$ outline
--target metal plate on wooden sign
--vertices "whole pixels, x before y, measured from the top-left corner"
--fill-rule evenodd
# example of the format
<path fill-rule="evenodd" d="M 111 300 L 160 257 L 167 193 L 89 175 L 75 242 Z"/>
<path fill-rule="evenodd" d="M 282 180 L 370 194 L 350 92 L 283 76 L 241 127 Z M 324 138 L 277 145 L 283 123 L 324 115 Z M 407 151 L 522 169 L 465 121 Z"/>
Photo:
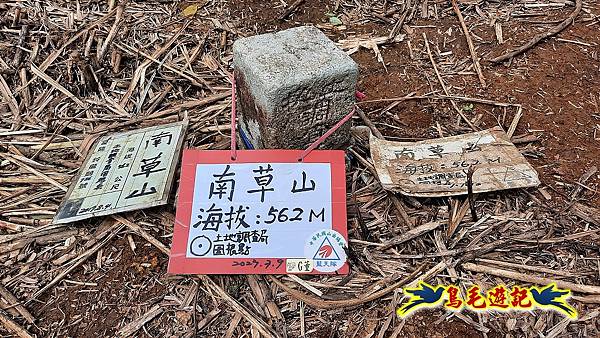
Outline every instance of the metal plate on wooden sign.
<path fill-rule="evenodd" d="M 467 175 L 469 168 L 473 167 L 473 192 L 478 193 L 516 188 L 533 187 L 540 184 L 537 172 L 526 160 L 500 127 L 468 134 L 416 142 L 403 142 L 385 141 L 370 135 L 370 148 L 376 170 L 382 185 L 385 189 L 416 197 L 434 197 L 468 194 Z"/>
<path fill-rule="evenodd" d="M 53 224 L 66 223 L 93 217 L 166 204 L 180 151 L 187 122 L 185 121 L 103 136 L 95 142 L 74 182 L 71 186 L 54 219 Z"/>

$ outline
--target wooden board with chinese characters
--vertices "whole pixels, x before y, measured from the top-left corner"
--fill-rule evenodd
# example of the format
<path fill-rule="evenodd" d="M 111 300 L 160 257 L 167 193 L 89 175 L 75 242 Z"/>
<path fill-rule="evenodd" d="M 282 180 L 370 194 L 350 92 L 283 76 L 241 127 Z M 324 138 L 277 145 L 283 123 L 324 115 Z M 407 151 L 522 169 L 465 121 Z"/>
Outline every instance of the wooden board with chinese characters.
<path fill-rule="evenodd" d="M 93 217 L 166 204 L 167 202 L 187 123 L 186 121 L 103 136 L 98 139 L 88 154 L 83 165 L 61 204 L 53 221 L 54 224 L 66 223 Z"/>
<path fill-rule="evenodd" d="M 474 193 L 538 186 L 540 183 L 537 172 L 527 161 L 500 127 L 467 134 L 415 142 L 399 142 L 382 140 L 370 135 L 370 148 L 375 168 L 383 187 L 388 190 L 415 197 L 436 197 L 468 194 L 467 176 L 470 168 L 473 172 L 472 187 Z"/>

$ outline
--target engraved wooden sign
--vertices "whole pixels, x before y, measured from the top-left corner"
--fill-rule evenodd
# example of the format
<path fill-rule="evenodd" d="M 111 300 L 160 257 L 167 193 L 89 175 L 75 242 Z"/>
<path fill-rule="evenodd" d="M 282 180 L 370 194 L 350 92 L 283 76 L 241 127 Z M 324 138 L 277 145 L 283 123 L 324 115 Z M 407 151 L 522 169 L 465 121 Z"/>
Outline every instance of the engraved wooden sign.
<path fill-rule="evenodd" d="M 103 215 L 150 207 L 167 203 L 168 196 L 182 143 L 187 121 L 163 125 L 104 136 L 97 140 L 61 204 L 53 221 L 54 224 L 65 223 Z"/>

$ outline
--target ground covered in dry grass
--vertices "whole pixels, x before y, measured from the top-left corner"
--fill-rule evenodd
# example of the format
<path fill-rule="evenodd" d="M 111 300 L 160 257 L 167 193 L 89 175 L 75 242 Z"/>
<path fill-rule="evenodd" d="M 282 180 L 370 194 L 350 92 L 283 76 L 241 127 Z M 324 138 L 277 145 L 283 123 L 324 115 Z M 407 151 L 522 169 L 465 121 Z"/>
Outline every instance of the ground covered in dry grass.
<path fill-rule="evenodd" d="M 10 0 L 0 3 L 0 332 L 2 336 L 73 337 L 260 337 L 594 337 L 600 335 L 600 209 L 598 164 L 600 156 L 600 70 L 599 51 L 600 5 L 595 1 L 461 1 L 454 8 L 451 1 L 428 0 L 380 1 L 356 0 L 304 1 L 293 7 L 292 2 L 251 0 L 183 2 L 163 1 L 50 1 Z M 515 125 L 513 141 L 541 175 L 540 188 L 479 194 L 474 204 L 479 221 L 472 220 L 466 198 L 411 199 L 384 191 L 371 170 L 368 140 L 356 132 L 348 149 L 347 175 L 350 272 L 349 276 L 170 276 L 165 273 L 172 232 L 176 194 L 168 205 L 124 214 L 124 218 L 102 217 L 65 225 L 52 225 L 50 221 L 94 140 L 107 133 L 190 119 L 184 147 L 202 149 L 225 149 L 229 146 L 231 47 L 236 38 L 307 24 L 318 26 L 354 58 L 360 67 L 359 89 L 368 95 L 360 105 L 367 115 L 352 119 L 353 126 L 370 124 L 390 140 L 420 140 L 500 126 L 507 130 Z M 572 321 L 553 311 L 475 313 L 428 310 L 400 320 L 394 312 L 403 299 L 402 288 L 423 279 L 431 284 L 458 284 L 463 290 L 476 283 L 481 287 L 544 284 L 545 279 L 571 284 L 579 319 Z M 548 32 L 575 13 L 576 17 L 564 30 L 503 63 L 489 61 L 527 43 L 534 36 Z M 381 244 L 392 239 L 400 243 L 384 250 Z"/>

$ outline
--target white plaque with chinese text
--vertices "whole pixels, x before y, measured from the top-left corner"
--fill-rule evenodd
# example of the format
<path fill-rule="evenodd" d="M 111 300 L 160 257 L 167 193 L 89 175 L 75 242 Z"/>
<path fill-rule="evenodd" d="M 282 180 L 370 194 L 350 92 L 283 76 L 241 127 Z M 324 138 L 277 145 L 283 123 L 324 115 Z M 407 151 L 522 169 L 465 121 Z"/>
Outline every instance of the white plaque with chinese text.
<path fill-rule="evenodd" d="M 472 171 L 472 188 L 474 193 L 538 186 L 540 182 L 536 171 L 527 161 L 500 127 L 468 134 L 416 142 L 403 142 L 385 141 L 370 135 L 370 148 L 375 168 L 383 187 L 388 190 L 415 197 L 430 197 L 468 194 L 467 178 L 470 167 Z"/>
<path fill-rule="evenodd" d="M 146 208 L 167 203 L 175 168 L 177 163 L 187 122 L 174 123 L 103 136 L 95 142 L 75 180 L 72 184 L 54 219 L 54 224 L 71 222 L 97 216 L 112 214 L 124 211 Z"/>
<path fill-rule="evenodd" d="M 345 250 L 347 243 L 345 179 L 344 151 L 313 151 L 302 161 L 297 161 L 303 150 L 239 150 L 236 159 L 232 159 L 230 151 L 217 151 L 184 150 L 177 209 L 168 273 L 215 274 L 348 273 Z"/>

